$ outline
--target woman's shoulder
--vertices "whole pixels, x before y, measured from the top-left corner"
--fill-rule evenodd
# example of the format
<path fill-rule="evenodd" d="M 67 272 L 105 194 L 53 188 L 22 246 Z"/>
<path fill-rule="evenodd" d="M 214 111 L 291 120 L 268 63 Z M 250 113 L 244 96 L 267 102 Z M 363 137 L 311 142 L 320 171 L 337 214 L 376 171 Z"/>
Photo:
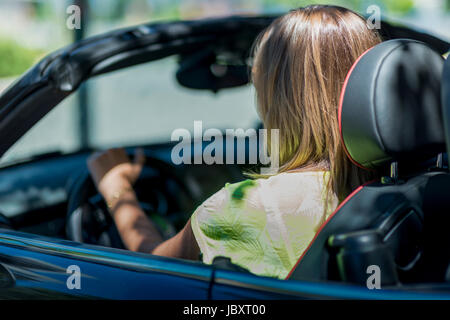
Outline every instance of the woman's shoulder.
<path fill-rule="evenodd" d="M 259 203 L 259 179 L 247 179 L 239 182 L 231 183 L 226 183 L 224 187 L 212 195 L 199 206 L 196 211 L 208 214 L 220 212 L 224 210 L 232 204 L 235 207 L 241 207 L 251 205 L 252 203 L 256 205 Z"/>
<path fill-rule="evenodd" d="M 227 193 L 228 194 L 230 199 L 234 200 L 239 201 L 245 200 L 250 192 L 252 192 L 258 189 L 259 187 L 259 180 L 261 179 L 247 179 L 242 181 L 234 183 L 227 183 L 223 189 L 223 191 Z"/>
<path fill-rule="evenodd" d="M 270 199 L 273 201 L 281 201 L 287 203 L 297 204 L 306 198 L 317 198 L 322 199 L 324 194 L 327 190 L 326 186 L 329 178 L 329 171 L 294 171 L 280 173 L 268 177 L 244 180 L 236 183 L 228 184 L 219 192 L 218 198 L 234 204 L 245 203 L 249 206 L 260 208 L 264 207 L 265 199 Z"/>
<path fill-rule="evenodd" d="M 241 192 L 246 189 L 251 189 L 260 187 L 261 184 L 266 183 L 283 182 L 290 181 L 288 182 L 296 181 L 300 183 L 304 182 L 306 180 L 320 181 L 325 180 L 329 178 L 329 171 L 321 171 L 317 170 L 315 171 L 294 171 L 282 172 L 272 175 L 265 177 L 261 177 L 253 179 L 248 179 L 244 180 L 234 183 L 229 183 L 225 184 L 225 189 L 232 190 L 236 191 L 237 195 L 241 195 Z"/>
<path fill-rule="evenodd" d="M 228 183 L 221 189 L 206 200 L 201 206 L 206 212 L 211 212 L 216 211 L 230 205 L 234 207 L 250 207 L 264 209 L 265 198 L 277 199 L 289 202 L 297 202 L 306 197 L 317 196 L 323 193 L 329 176 L 329 171 L 294 171 L 279 173 L 266 178 L 247 179 L 233 183 Z"/>
<path fill-rule="evenodd" d="M 284 172 L 271 176 L 267 178 L 257 179 L 257 183 L 261 186 L 263 185 L 281 190 L 288 189 L 292 189 L 296 187 L 305 187 L 312 188 L 316 187 L 321 190 L 325 184 L 326 185 L 327 181 L 329 178 L 329 171 L 291 171 L 289 172 Z"/>
<path fill-rule="evenodd" d="M 288 172 L 283 172 L 270 176 L 244 180 L 234 183 L 227 183 L 221 191 L 223 193 L 227 193 L 231 199 L 238 200 L 244 199 L 249 192 L 262 190 L 264 186 L 275 187 L 282 190 L 286 188 L 292 189 L 296 185 L 301 185 L 310 187 L 315 186 L 322 188 L 327 183 L 327 179 L 329 179 L 329 171 L 292 171 Z"/>

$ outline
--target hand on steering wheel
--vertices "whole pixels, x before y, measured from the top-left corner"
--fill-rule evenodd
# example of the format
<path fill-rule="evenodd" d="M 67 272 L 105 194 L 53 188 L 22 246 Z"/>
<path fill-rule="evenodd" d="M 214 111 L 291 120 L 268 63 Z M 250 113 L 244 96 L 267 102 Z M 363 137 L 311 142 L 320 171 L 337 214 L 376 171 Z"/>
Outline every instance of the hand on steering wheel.
<path fill-rule="evenodd" d="M 116 200 L 122 191 L 126 189 L 131 189 L 141 173 L 145 160 L 145 156 L 142 149 L 136 149 L 135 154 L 134 161 L 131 162 L 125 150 L 121 148 L 117 148 L 95 153 L 88 158 L 88 168 L 95 184 L 98 190 L 109 205 L 111 209 L 114 205 L 114 200 Z"/>
<path fill-rule="evenodd" d="M 142 149 L 138 149 L 131 153 L 122 149 L 112 149 L 107 151 L 95 153 L 88 158 L 87 167 L 77 174 L 68 190 L 68 209 L 66 223 L 66 232 L 67 238 L 73 241 L 100 245 L 117 248 L 124 248 L 121 238 L 116 227 L 112 216 L 107 212 L 110 205 L 117 201 L 123 188 L 133 188 L 140 205 L 147 215 L 157 226 L 165 238 L 171 237 L 175 231 L 183 227 L 199 199 L 190 191 L 182 177 L 174 167 L 162 160 L 145 153 Z"/>

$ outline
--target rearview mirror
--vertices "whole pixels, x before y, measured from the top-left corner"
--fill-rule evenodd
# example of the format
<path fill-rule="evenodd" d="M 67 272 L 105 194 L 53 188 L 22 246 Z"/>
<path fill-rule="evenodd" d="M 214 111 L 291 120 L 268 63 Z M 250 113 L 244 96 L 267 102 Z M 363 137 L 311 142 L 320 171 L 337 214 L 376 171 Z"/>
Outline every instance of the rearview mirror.
<path fill-rule="evenodd" d="M 222 89 L 243 86 L 249 82 L 249 73 L 248 66 L 244 64 L 223 64 L 217 62 L 216 56 L 213 52 L 204 50 L 187 56 L 182 56 L 179 63 L 179 68 L 176 74 L 176 79 L 182 86 L 193 89 L 197 89 L 210 90 L 214 92 L 217 92 Z"/>

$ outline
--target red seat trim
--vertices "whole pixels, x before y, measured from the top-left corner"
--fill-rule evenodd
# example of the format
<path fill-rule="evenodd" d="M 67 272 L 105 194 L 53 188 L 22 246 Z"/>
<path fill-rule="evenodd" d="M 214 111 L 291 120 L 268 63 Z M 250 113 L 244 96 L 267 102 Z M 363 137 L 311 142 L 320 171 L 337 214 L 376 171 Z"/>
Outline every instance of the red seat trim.
<path fill-rule="evenodd" d="M 357 162 L 357 161 L 352 158 L 345 144 L 342 132 L 342 108 L 346 89 L 350 77 L 354 69 L 358 63 L 366 53 L 368 53 L 373 47 L 368 49 L 363 53 L 361 54 L 353 64 L 346 76 L 344 83 L 341 90 L 338 109 L 338 118 L 340 137 L 342 145 L 343 145 L 344 151 L 352 163 L 361 168 L 366 170 L 370 170 Z"/>
<path fill-rule="evenodd" d="M 305 249 L 300 257 L 285 279 L 285 280 L 289 279 L 292 274 L 297 267 L 298 265 L 305 255 L 309 250 L 316 239 L 320 233 L 327 224 L 342 207 L 353 197 L 359 192 L 366 186 L 372 183 L 376 182 L 376 180 L 372 180 L 372 181 L 367 182 L 360 186 L 356 189 L 348 196 L 344 199 L 331 215 L 329 216 L 325 222 L 323 222 L 319 229 L 316 233 L 314 237 L 306 249 Z"/>

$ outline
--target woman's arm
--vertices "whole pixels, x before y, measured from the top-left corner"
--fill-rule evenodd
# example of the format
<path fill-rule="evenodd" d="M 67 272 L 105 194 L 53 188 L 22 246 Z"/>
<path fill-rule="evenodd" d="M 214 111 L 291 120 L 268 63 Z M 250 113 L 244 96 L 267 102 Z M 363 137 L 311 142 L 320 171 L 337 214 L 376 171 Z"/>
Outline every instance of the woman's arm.
<path fill-rule="evenodd" d="M 198 258 L 200 251 L 192 231 L 191 225 L 189 220 L 185 227 L 175 236 L 168 240 L 164 241 L 155 226 L 140 207 L 132 186 L 138 178 L 145 160 L 142 150 L 137 150 L 134 163 L 131 163 L 124 149 L 112 149 L 110 150 L 92 155 L 88 160 L 88 167 L 99 191 L 103 196 L 107 203 L 121 237 L 125 245 L 129 250 L 150 253 L 157 255 L 179 258 L 196 260 Z"/>

